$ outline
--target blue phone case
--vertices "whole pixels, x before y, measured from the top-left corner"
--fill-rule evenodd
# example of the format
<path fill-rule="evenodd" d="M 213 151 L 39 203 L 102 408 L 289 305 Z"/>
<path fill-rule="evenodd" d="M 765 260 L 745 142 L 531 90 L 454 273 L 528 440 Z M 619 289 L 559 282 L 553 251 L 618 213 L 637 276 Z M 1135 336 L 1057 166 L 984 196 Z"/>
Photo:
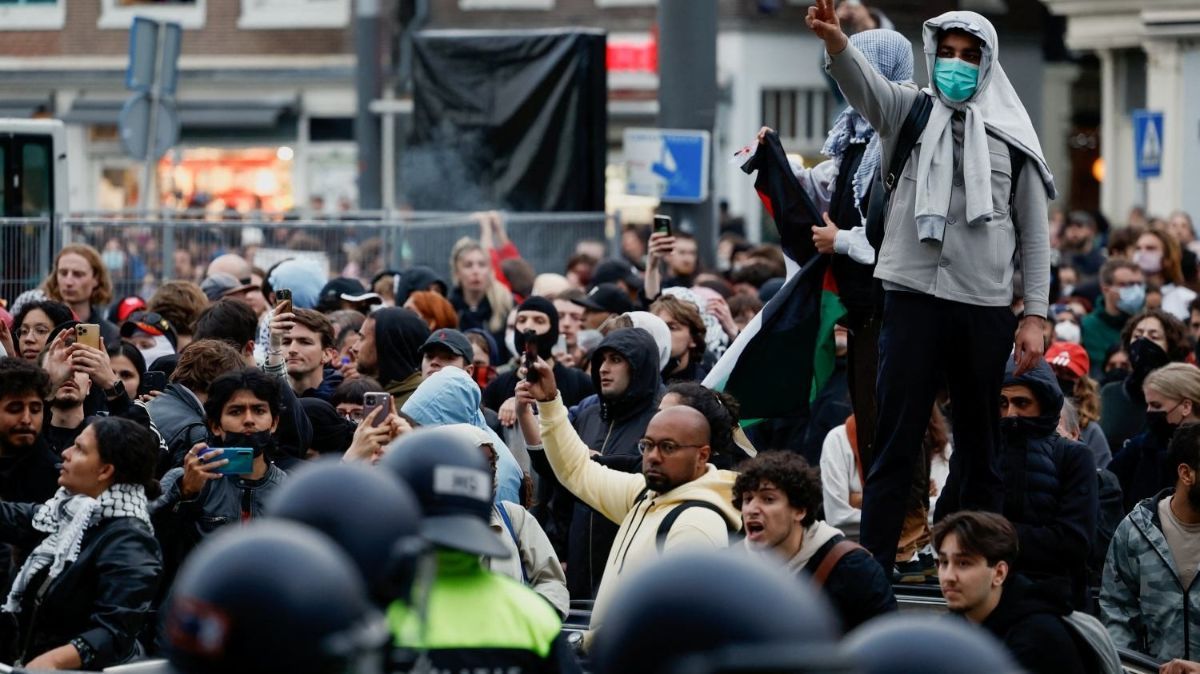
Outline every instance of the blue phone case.
<path fill-rule="evenodd" d="M 215 456 L 214 460 L 226 459 L 230 462 L 214 469 L 213 472 L 224 475 L 244 475 L 253 472 L 253 449 L 245 447 L 225 447 L 220 455 Z"/>

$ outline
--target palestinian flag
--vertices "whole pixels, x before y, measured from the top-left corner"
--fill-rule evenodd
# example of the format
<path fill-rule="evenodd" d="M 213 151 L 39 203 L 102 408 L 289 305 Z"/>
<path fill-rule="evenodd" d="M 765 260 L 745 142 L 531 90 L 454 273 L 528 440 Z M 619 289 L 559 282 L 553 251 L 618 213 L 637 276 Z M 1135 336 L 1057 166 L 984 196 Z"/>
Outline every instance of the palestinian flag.
<path fill-rule="evenodd" d="M 777 135 L 772 132 L 742 168 L 747 174 L 757 172 L 755 188 L 777 226 L 787 261 L 788 277 L 784 285 L 732 343 L 702 383 L 709 388 L 730 393 L 740 402 L 743 427 L 766 419 L 806 415 L 811 401 L 817 396 L 834 370 L 835 354 L 833 325 L 846 311 L 841 304 L 827 255 L 818 254 L 812 241 L 811 226 L 823 223 L 821 216 L 792 171 Z"/>

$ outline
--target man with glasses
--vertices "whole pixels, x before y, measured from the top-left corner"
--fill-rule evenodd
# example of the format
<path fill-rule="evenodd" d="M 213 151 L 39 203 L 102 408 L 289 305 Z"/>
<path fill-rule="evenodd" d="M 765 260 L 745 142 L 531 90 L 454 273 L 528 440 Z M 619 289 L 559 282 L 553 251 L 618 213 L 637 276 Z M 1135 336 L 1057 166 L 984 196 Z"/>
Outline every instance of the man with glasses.
<path fill-rule="evenodd" d="M 603 624 L 605 610 L 622 578 L 637 571 L 672 549 L 691 547 L 720 548 L 728 546 L 728 533 L 740 528 L 740 516 L 732 502 L 732 487 L 736 474 L 709 465 L 711 429 L 708 420 L 697 410 L 684 406 L 671 407 L 654 414 L 637 445 L 642 457 L 642 473 L 624 473 L 591 460 L 592 452 L 570 424 L 566 408 L 559 395 L 552 368 L 541 358 L 534 365 L 538 381 L 524 381 L 517 386 L 518 401 L 525 404 L 538 403 L 539 433 L 548 462 L 562 485 L 587 505 L 614 522 L 621 522 L 597 594 L 585 647 L 590 647 L 592 634 Z"/>

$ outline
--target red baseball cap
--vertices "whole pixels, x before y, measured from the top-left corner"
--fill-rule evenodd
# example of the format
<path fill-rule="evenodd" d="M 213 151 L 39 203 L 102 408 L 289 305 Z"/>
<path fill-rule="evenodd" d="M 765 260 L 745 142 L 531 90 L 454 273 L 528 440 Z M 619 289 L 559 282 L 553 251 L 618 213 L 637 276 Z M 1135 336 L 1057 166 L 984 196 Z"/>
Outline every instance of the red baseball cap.
<path fill-rule="evenodd" d="M 1090 360 L 1086 350 L 1079 344 L 1063 341 L 1056 341 L 1051 344 L 1045 354 L 1045 359 L 1053 368 L 1062 369 L 1070 372 L 1078 378 L 1085 376 L 1090 371 Z"/>

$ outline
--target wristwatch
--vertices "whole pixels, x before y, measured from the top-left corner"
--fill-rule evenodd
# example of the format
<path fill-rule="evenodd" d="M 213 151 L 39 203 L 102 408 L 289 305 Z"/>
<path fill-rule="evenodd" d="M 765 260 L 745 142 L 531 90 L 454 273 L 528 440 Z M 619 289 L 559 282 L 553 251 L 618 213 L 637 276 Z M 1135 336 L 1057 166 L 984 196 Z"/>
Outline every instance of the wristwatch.
<path fill-rule="evenodd" d="M 103 391 L 103 392 L 107 399 L 112 399 L 118 397 L 125 392 L 123 380 L 118 378 L 112 387 Z"/>

